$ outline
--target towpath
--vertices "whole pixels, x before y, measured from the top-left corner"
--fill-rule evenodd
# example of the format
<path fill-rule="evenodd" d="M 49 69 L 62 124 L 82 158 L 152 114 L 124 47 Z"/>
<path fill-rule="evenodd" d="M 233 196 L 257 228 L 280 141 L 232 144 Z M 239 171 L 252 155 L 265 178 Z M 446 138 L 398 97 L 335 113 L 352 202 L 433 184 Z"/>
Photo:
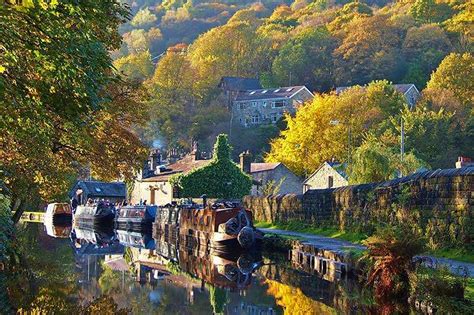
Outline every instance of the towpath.
<path fill-rule="evenodd" d="M 273 234 L 283 236 L 289 236 L 299 238 L 302 243 L 306 243 L 318 248 L 336 252 L 348 252 L 352 250 L 365 250 L 366 248 L 364 245 L 356 244 L 343 240 L 319 235 L 297 232 L 284 230 L 264 228 L 260 228 L 258 229 L 268 234 Z M 418 257 L 421 258 L 426 266 L 431 267 L 447 266 L 453 273 L 464 276 L 474 277 L 474 264 L 455 260 L 423 255 Z"/>

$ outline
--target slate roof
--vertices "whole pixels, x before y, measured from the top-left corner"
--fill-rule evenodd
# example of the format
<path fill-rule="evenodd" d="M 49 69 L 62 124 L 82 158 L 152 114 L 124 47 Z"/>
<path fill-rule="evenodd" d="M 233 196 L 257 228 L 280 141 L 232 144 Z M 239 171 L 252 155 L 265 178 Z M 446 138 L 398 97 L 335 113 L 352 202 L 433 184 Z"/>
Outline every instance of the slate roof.
<path fill-rule="evenodd" d="M 415 88 L 417 87 L 413 84 L 393 84 L 393 87 L 398 91 L 403 94 L 405 94 L 410 88 L 415 87 Z M 343 86 L 341 87 L 337 87 L 336 90 L 336 94 L 339 94 L 352 87 L 353 86 Z"/>
<path fill-rule="evenodd" d="M 259 80 L 255 78 L 250 78 L 236 77 L 224 76 L 226 77 L 222 77 L 220 83 L 219 82 L 219 87 L 226 89 L 224 90 L 237 91 L 242 91 L 254 89 L 261 89 L 262 87 Z"/>
<path fill-rule="evenodd" d="M 251 173 L 261 172 L 266 171 L 270 171 L 275 169 L 282 163 L 278 162 L 276 163 L 251 163 Z"/>
<path fill-rule="evenodd" d="M 164 182 L 168 181 L 171 176 L 178 173 L 187 173 L 196 168 L 204 166 L 208 164 L 212 161 L 211 159 L 203 160 L 195 160 L 194 155 L 192 154 L 188 154 L 181 159 L 175 162 L 166 166 L 166 170 L 163 171 L 159 174 L 146 178 L 141 181 L 146 182 Z"/>
<path fill-rule="evenodd" d="M 90 181 L 78 181 L 69 194 L 72 197 L 77 189 L 81 189 L 89 196 L 104 197 L 102 198 L 109 197 L 121 197 L 126 198 L 126 188 L 125 183 L 121 182 L 112 182 Z"/>
<path fill-rule="evenodd" d="M 270 99 L 281 99 L 290 98 L 297 92 L 307 87 L 303 86 L 291 86 L 289 87 L 285 87 L 262 89 L 258 89 L 242 91 L 237 94 L 235 101 L 257 100 Z"/>

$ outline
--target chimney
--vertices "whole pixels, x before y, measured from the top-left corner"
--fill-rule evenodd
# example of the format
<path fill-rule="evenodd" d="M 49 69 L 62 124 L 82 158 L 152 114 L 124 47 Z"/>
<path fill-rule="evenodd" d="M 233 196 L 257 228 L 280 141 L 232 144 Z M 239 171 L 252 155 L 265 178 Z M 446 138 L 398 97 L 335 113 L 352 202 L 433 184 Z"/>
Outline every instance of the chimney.
<path fill-rule="evenodd" d="M 240 161 L 240 167 L 242 171 L 248 174 L 252 173 L 251 172 L 251 164 L 252 156 L 249 150 L 243 152 L 239 155 Z"/>
<path fill-rule="evenodd" d="M 149 159 L 150 161 L 150 169 L 154 174 L 157 170 L 157 168 L 161 163 L 161 154 L 159 149 L 154 149 L 152 150 L 151 150 Z"/>
<path fill-rule="evenodd" d="M 193 143 L 193 148 L 192 153 L 194 161 L 199 160 L 201 160 L 201 155 L 199 149 L 198 143 L 199 142 L 195 141 Z"/>
<path fill-rule="evenodd" d="M 456 165 L 456 168 L 461 168 L 470 166 L 474 166 L 474 162 L 472 162 L 472 159 L 467 157 L 460 156 L 459 155 L 458 160 L 455 165 Z"/>

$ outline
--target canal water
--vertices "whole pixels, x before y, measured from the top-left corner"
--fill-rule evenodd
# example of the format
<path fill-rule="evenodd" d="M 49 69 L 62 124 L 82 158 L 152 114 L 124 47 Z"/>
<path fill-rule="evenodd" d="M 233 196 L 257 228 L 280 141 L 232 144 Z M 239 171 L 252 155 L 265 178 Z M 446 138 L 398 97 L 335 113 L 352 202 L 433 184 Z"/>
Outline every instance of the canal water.
<path fill-rule="evenodd" d="M 21 313 L 52 314 L 82 313 L 97 314 L 259 314 L 354 314 L 378 313 L 377 307 L 372 305 L 370 296 L 366 298 L 363 288 L 349 275 L 338 272 L 321 272 L 302 267 L 296 262 L 291 261 L 288 254 L 256 249 L 246 253 L 198 252 L 192 248 L 179 248 L 176 243 L 163 237 L 154 237 L 151 231 L 133 231 L 116 230 L 112 227 L 104 229 L 64 226 L 45 226 L 39 223 L 24 223 L 19 229 L 17 242 L 22 250 L 18 272 L 8 280 L 16 285 L 11 286 L 11 305 Z"/>

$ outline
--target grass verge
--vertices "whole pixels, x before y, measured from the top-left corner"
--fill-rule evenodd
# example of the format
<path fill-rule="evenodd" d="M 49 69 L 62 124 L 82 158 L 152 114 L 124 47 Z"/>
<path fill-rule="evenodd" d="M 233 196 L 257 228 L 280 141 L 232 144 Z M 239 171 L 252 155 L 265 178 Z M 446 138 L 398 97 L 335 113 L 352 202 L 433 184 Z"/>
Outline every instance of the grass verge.
<path fill-rule="evenodd" d="M 258 228 L 262 228 L 277 229 L 298 232 L 318 235 L 345 240 L 350 242 L 359 244 L 368 237 L 367 235 L 362 233 L 341 231 L 336 228 L 330 227 L 317 227 L 305 224 L 300 222 L 278 223 L 273 224 L 266 222 L 256 222 L 255 225 Z"/>
<path fill-rule="evenodd" d="M 470 263 L 474 263 L 474 250 L 463 249 L 455 248 L 450 248 L 446 249 L 442 249 L 429 251 L 428 254 L 436 257 L 440 257 Z M 470 276 L 474 276 L 474 275 L 470 275 Z"/>

